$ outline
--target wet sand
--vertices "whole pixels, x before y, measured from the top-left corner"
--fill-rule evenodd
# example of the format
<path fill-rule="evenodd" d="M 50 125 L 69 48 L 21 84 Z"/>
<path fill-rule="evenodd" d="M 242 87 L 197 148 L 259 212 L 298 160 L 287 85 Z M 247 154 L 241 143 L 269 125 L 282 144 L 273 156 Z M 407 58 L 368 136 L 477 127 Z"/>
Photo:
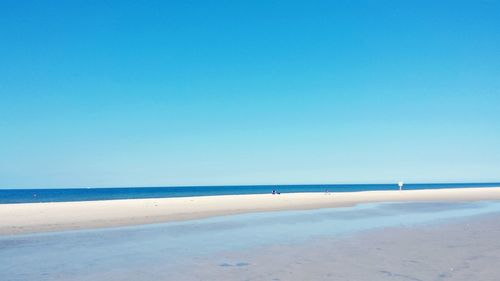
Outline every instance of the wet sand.
<path fill-rule="evenodd" d="M 188 273 L 182 269 L 180 274 L 171 279 L 179 278 L 186 281 L 197 280 L 241 280 L 250 281 L 271 280 L 275 281 L 334 280 L 379 281 L 377 280 L 414 281 L 445 280 L 464 281 L 476 280 L 487 281 L 499 281 L 500 270 L 500 214 L 495 214 L 414 227 L 390 228 L 362 232 L 354 235 L 339 238 L 326 237 L 295 245 L 278 245 L 245 252 L 226 253 L 214 259 L 199 260 L 197 265 Z"/>
<path fill-rule="evenodd" d="M 448 189 L 350 192 L 326 194 L 322 193 L 300 193 L 273 195 L 269 194 L 213 196 L 173 198 L 143 199 L 96 201 L 44 203 L 14 204 L 0 204 L 0 235 L 4 235 L 95 228 L 136 225 L 163 222 L 196 219 L 225 215 L 258 212 L 288 210 L 300 210 L 351 206 L 361 203 L 379 202 L 434 201 L 454 201 L 500 200 L 500 188 L 460 188 L 458 189 Z"/>

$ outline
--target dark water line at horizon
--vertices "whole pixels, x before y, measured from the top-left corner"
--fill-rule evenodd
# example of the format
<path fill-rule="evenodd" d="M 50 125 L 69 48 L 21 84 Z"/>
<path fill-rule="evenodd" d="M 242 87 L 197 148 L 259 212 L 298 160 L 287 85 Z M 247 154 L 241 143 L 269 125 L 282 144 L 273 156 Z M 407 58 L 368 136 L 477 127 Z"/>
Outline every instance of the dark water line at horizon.
<path fill-rule="evenodd" d="M 314 184 L 312 185 L 251 185 L 229 186 L 194 186 L 172 187 L 130 187 L 108 188 L 69 188 L 47 189 L 0 189 L 0 204 L 27 203 L 56 202 L 86 201 L 105 200 L 132 199 L 161 198 L 201 196 L 228 195 L 259 194 L 267 194 L 274 190 L 284 193 L 313 192 L 323 192 L 327 190 L 331 192 L 349 192 L 366 191 L 389 190 L 398 190 L 397 184 Z M 483 187 L 500 187 L 500 183 L 420 183 L 418 184 L 405 184 L 404 188 L 408 190 Z"/>

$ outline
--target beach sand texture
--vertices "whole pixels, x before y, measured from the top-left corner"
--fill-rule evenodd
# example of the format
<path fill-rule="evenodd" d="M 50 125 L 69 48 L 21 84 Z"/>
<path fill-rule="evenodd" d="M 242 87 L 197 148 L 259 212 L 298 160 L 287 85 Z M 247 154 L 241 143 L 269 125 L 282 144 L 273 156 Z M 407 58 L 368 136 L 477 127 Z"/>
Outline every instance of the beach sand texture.
<path fill-rule="evenodd" d="M 359 203 L 382 202 L 429 201 L 459 201 L 500 200 L 500 188 L 459 188 L 457 189 L 409 190 L 399 191 L 376 191 L 333 193 L 329 194 L 321 193 L 296 193 L 275 195 L 269 194 L 212 196 L 172 198 L 118 200 L 69 202 L 16 204 L 0 204 L 0 234 L 4 235 L 95 228 L 123 226 L 204 218 L 215 216 L 256 212 L 287 210 L 300 210 L 351 206 Z"/>

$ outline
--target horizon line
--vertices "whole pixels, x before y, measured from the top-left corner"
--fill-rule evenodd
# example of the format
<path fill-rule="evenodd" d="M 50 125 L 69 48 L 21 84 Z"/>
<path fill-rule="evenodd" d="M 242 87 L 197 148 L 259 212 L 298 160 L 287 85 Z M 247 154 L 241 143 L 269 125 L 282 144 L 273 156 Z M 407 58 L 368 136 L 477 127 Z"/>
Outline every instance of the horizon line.
<path fill-rule="evenodd" d="M 300 183 L 278 184 L 233 184 L 211 185 L 165 185 L 143 186 L 112 186 L 78 187 L 18 187 L 20 188 L 12 187 L 0 187 L 0 190 L 24 190 L 47 189 L 100 189 L 139 188 L 174 188 L 187 187 L 185 188 L 194 187 L 239 187 L 262 186 L 321 186 L 344 185 L 356 186 L 357 185 L 398 185 L 397 181 L 393 182 L 373 183 Z M 423 185 L 427 184 L 429 185 L 444 184 L 499 184 L 500 186 L 500 181 L 472 182 L 405 182 L 403 181 L 405 185 Z"/>

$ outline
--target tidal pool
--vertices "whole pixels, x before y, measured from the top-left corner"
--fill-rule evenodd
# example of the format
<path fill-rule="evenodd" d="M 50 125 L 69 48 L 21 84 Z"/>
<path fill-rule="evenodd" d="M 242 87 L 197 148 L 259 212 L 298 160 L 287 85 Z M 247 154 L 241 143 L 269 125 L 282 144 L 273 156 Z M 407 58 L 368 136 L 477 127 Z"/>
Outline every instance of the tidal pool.
<path fill-rule="evenodd" d="M 500 212 L 500 202 L 486 201 L 484 202 L 454 203 L 439 202 L 435 203 L 391 203 L 363 204 L 352 207 L 301 211 L 285 211 L 223 216 L 206 219 L 128 227 L 10 236 L 0 236 L 0 272 L 1 280 L 9 281 L 48 280 L 176 280 L 183 275 L 180 271 L 195 267 L 198 260 L 213 256 L 226 251 L 245 251 L 268 245 L 285 244 L 299 244 L 304 241 L 326 236 L 347 235 L 365 230 L 387 227 L 410 226 Z M 247 266 L 243 261 L 236 264 L 228 264 L 225 266 Z"/>

